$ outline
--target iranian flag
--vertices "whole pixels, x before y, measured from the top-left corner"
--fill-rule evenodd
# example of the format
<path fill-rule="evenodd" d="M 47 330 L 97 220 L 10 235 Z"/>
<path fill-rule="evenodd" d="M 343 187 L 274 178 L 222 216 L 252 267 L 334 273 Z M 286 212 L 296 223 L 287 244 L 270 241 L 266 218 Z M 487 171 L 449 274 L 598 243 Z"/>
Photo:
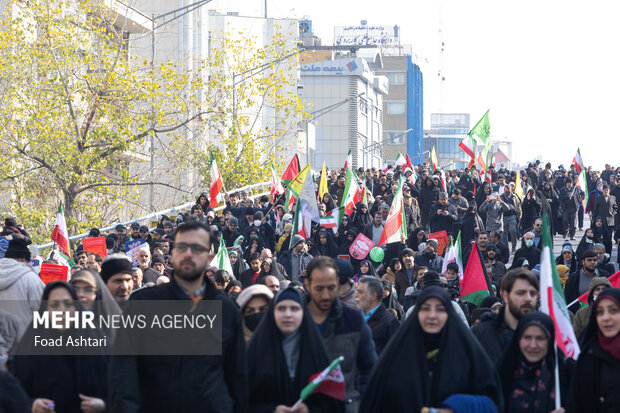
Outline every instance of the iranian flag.
<path fill-rule="evenodd" d="M 284 189 L 279 178 L 278 177 L 275 168 L 275 167 L 272 162 L 270 166 L 272 178 L 271 186 L 270 198 L 273 199 L 274 195 L 280 195 L 284 193 Z"/>
<path fill-rule="evenodd" d="M 471 251 L 468 262 L 463 274 L 461 289 L 461 299 L 472 303 L 479 307 L 482 301 L 489 295 L 490 285 L 483 260 L 477 242 L 474 242 Z"/>
<path fill-rule="evenodd" d="M 487 170 L 487 166 L 485 157 L 484 157 L 482 152 L 478 154 L 477 162 L 481 169 L 481 175 Z"/>
<path fill-rule="evenodd" d="M 209 265 L 225 270 L 231 275 L 233 275 L 233 270 L 229 258 L 228 251 L 224 242 L 224 237 L 220 236 L 219 248 L 217 253 L 212 260 Z"/>
<path fill-rule="evenodd" d="M 435 147 L 432 147 L 431 151 L 429 155 L 429 164 L 431 167 L 432 171 L 433 171 L 437 170 L 438 160 L 437 161 L 437 156 L 435 151 Z"/>
<path fill-rule="evenodd" d="M 451 244 L 447 251 L 443 261 L 442 274 L 445 274 L 447 269 L 447 265 L 452 262 L 456 263 L 459 268 L 458 275 L 461 282 L 463 279 L 463 267 L 462 263 L 461 240 L 461 234 L 459 230 L 455 243 Z"/>
<path fill-rule="evenodd" d="M 320 226 L 327 228 L 331 228 L 335 234 L 337 232 L 343 217 L 344 211 L 344 207 L 337 207 L 328 212 L 327 212 L 325 216 L 320 217 Z"/>
<path fill-rule="evenodd" d="M 580 149 L 578 148 L 575 156 L 572 161 L 575 166 L 577 172 L 580 173 L 581 173 L 584 168 L 583 167 L 583 161 L 580 153 Z"/>
<path fill-rule="evenodd" d="M 467 134 L 459 144 L 458 147 L 461 149 L 469 156 L 474 160 L 475 156 L 476 147 L 474 138 L 469 134 Z"/>
<path fill-rule="evenodd" d="M 404 183 L 404 179 L 401 174 L 398 187 L 382 232 L 378 246 L 401 241 L 401 237 L 403 234 L 407 238 L 407 233 L 402 190 Z"/>
<path fill-rule="evenodd" d="M 585 196 L 584 200 L 582 202 L 584 209 L 588 202 L 589 198 L 589 189 L 587 183 L 587 179 L 585 173 L 585 169 L 582 169 L 580 173 L 578 174 L 576 179 L 575 186 L 578 187 L 584 192 Z"/>
<path fill-rule="evenodd" d="M 293 179 L 299 174 L 300 170 L 300 165 L 297 153 L 294 156 L 285 170 L 281 178 L 281 183 L 288 186 Z"/>
<path fill-rule="evenodd" d="M 216 163 L 215 157 L 211 153 L 210 178 L 210 204 L 211 208 L 217 207 L 218 203 L 222 201 L 222 197 L 221 192 L 223 188 L 223 180 Z"/>
<path fill-rule="evenodd" d="M 381 172 L 385 174 L 385 172 L 386 174 L 389 168 L 387 162 L 384 162 L 383 169 L 382 167 Z"/>
<path fill-rule="evenodd" d="M 51 238 L 56 244 L 60 252 L 66 257 L 70 257 L 71 255 L 70 247 L 69 242 L 69 237 L 61 201 L 58 210 L 52 233 Z"/>
<path fill-rule="evenodd" d="M 399 169 L 403 170 L 407 162 L 404 156 L 403 156 L 399 151 L 395 161 L 395 166 Z"/>
<path fill-rule="evenodd" d="M 301 390 L 300 398 L 291 408 L 293 411 L 305 400 L 313 393 L 320 393 L 339 400 L 344 400 L 345 396 L 345 380 L 339 365 L 344 359 L 344 357 L 340 356 L 330 363 L 330 365 L 322 371 L 311 376 L 309 384 Z"/>
<path fill-rule="evenodd" d="M 310 238 L 311 234 L 310 230 L 306 230 L 304 224 L 304 220 L 303 213 L 301 207 L 298 202 L 295 207 L 295 212 L 293 222 L 293 228 L 291 233 L 290 242 L 289 248 L 292 248 L 293 235 L 297 234 L 301 236 L 305 239 Z"/>
<path fill-rule="evenodd" d="M 414 168 L 410 159 L 409 155 L 407 153 L 406 156 L 406 161 L 407 167 L 411 168 L 413 173 Z"/>
<path fill-rule="evenodd" d="M 352 153 L 350 149 L 348 152 L 348 154 L 344 165 L 344 169 L 351 169 L 353 168 L 352 163 Z"/>
<path fill-rule="evenodd" d="M 346 171 L 346 182 L 342 201 L 340 206 L 344 206 L 345 213 L 351 215 L 354 207 L 357 202 L 361 202 L 361 191 L 357 183 L 356 178 L 351 169 L 349 167 Z"/>
<path fill-rule="evenodd" d="M 320 223 L 320 220 L 313 176 L 311 173 L 308 173 L 302 187 L 299 195 L 299 199 L 297 204 L 300 210 L 303 221 L 304 232 L 307 236 L 304 238 L 310 238 L 311 234 L 311 228 L 312 222 Z"/>
<path fill-rule="evenodd" d="M 573 329 L 571 320 L 568 311 L 560 279 L 558 275 L 555 260 L 553 256 L 553 245 L 551 240 L 548 219 L 546 213 L 543 217 L 543 247 L 541 255 L 540 274 L 540 287 L 541 311 L 549 316 L 553 319 L 555 328 L 555 340 L 557 345 L 567 357 L 577 360 L 580 353 L 580 349 Z"/>

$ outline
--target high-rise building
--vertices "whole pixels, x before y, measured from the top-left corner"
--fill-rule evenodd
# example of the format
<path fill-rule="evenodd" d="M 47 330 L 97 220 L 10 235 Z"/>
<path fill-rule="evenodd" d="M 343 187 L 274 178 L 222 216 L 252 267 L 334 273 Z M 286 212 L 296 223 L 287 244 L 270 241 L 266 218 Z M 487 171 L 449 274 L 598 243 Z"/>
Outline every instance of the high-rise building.
<path fill-rule="evenodd" d="M 411 54 L 398 56 L 383 56 L 383 68 L 375 70 L 377 74 L 385 75 L 388 79 L 390 88 L 388 95 L 384 99 L 383 151 L 385 159 L 389 162 L 395 160 L 399 152 L 403 154 L 408 153 L 413 163 L 423 163 L 422 155 L 424 150 L 423 143 L 423 77 L 420 67 L 415 63 L 414 58 Z"/>
<path fill-rule="evenodd" d="M 434 146 L 437 156 L 438 166 L 450 168 L 465 168 L 471 159 L 458 146 L 470 130 L 470 115 L 466 113 L 433 113 L 431 116 L 431 125 L 430 129 L 424 131 L 424 151 L 429 153 Z M 429 159 L 427 154 L 425 160 Z"/>

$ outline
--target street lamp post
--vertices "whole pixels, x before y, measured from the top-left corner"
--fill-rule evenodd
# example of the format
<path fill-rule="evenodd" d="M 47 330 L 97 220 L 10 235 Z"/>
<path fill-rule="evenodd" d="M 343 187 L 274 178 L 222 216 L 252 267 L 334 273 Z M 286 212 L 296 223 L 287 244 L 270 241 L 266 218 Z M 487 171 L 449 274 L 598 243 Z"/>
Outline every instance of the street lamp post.
<path fill-rule="evenodd" d="M 151 70 L 154 74 L 155 60 L 155 34 L 156 30 L 186 15 L 211 2 L 213 0 L 200 0 L 186 6 L 158 15 L 152 14 L 151 19 Z M 155 212 L 154 201 L 154 167 L 155 145 L 155 139 L 156 135 L 155 128 L 155 108 L 153 98 L 151 99 L 152 119 L 152 132 L 150 142 L 150 192 L 149 199 L 151 212 Z M 159 24 L 155 23 L 161 19 L 165 19 Z"/>

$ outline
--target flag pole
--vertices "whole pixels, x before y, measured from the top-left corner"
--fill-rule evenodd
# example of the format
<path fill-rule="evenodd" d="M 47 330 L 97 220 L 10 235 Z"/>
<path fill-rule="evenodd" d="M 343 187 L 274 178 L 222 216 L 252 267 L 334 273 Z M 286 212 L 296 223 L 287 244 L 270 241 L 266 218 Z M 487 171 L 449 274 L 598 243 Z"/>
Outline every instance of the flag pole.
<path fill-rule="evenodd" d="M 574 301 L 567 305 L 567 309 L 568 308 L 579 302 L 579 298 L 575 299 Z"/>
<path fill-rule="evenodd" d="M 555 410 L 559 410 L 561 407 L 560 380 L 559 375 L 559 373 L 558 352 L 557 347 L 557 343 L 554 344 L 555 360 Z"/>

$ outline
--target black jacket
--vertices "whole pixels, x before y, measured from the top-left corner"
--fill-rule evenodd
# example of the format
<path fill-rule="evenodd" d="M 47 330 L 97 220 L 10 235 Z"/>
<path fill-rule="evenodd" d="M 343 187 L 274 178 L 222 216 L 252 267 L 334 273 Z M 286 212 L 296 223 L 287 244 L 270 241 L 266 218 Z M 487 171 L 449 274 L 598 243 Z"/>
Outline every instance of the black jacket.
<path fill-rule="evenodd" d="M 477 324 L 471 330 L 487 353 L 493 364 L 496 364 L 500 359 L 508 344 L 506 333 L 512 331 L 509 326 L 505 323 L 504 318 L 505 308 L 502 308 L 498 314 L 494 314 L 490 317 L 483 319 Z"/>
<path fill-rule="evenodd" d="M 513 262 L 515 262 L 522 257 L 528 260 L 529 268 L 533 268 L 540 263 L 541 251 L 534 246 L 530 247 L 522 246 L 521 248 L 517 249 L 513 258 Z"/>
<path fill-rule="evenodd" d="M 208 277 L 204 277 L 205 285 L 203 300 L 221 300 L 222 310 L 222 356 L 111 356 L 109 380 L 110 391 L 108 412 L 231 412 L 242 413 L 248 411 L 248 381 L 246 365 L 245 346 L 241 316 L 237 307 L 228 297 L 218 291 Z M 186 300 L 190 299 L 176 282 L 173 274 L 170 283 L 140 290 L 133 294 L 129 300 Z"/>
<path fill-rule="evenodd" d="M 7 413 L 19 413 L 31 411 L 31 406 L 32 402 L 21 386 L 17 379 L 9 373 L 1 369 L 0 370 L 0 412 Z"/>
<path fill-rule="evenodd" d="M 564 292 L 567 305 L 569 304 L 578 298 L 582 294 L 579 294 L 579 281 L 581 270 L 579 270 L 570 274 L 566 283 Z M 596 271 L 599 273 L 592 276 L 594 277 L 609 277 L 609 273 L 603 270 L 597 268 Z M 571 306 L 567 308 L 575 314 L 581 307 L 579 303 L 576 303 Z"/>
<path fill-rule="evenodd" d="M 368 326 L 370 327 L 377 354 L 379 356 L 391 338 L 396 332 L 400 324 L 398 320 L 387 310 L 384 304 L 380 304 L 376 311 L 371 316 L 367 321 Z"/>

